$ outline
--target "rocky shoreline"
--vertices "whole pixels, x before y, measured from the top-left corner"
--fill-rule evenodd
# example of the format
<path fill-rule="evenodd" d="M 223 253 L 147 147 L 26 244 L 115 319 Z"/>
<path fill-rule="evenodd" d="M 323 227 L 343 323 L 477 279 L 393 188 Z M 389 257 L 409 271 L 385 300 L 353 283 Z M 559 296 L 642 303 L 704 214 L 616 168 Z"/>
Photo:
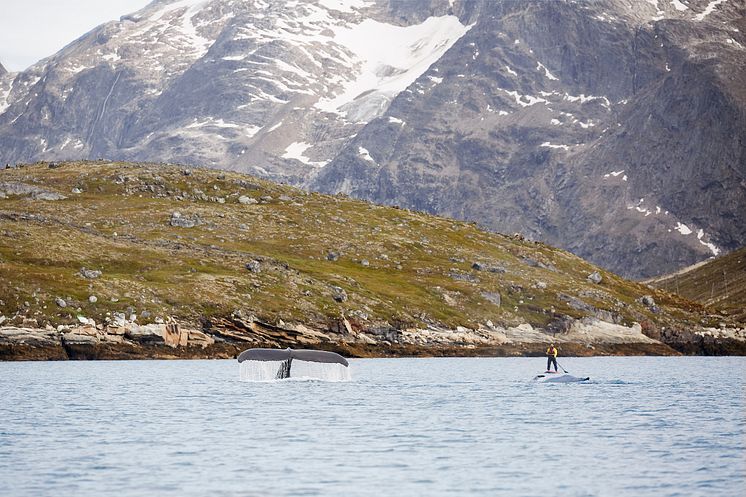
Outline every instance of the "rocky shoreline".
<path fill-rule="evenodd" d="M 39 327 L 10 326 L 0 327 L 0 361 L 34 360 L 121 360 L 144 359 L 217 359 L 234 358 L 243 350 L 254 347 L 285 348 L 316 348 L 334 351 L 350 357 L 461 356 L 492 356 L 496 357 L 541 356 L 546 345 L 555 342 L 564 356 L 646 355 L 666 356 L 675 355 L 746 355 L 746 330 L 738 328 L 704 328 L 693 331 L 667 330 L 644 334 L 643 327 L 636 323 L 628 327 L 591 318 L 576 320 L 560 333 L 533 328 L 529 323 L 509 328 L 487 325 L 478 329 L 458 328 L 454 330 L 432 327 L 424 329 L 397 329 L 383 323 L 379 326 L 358 329 L 345 318 L 320 326 L 311 327 L 301 324 L 270 324 L 248 316 L 232 315 L 228 318 L 202 323 L 202 327 L 174 322 L 139 325 L 133 322 L 98 324 L 90 320 L 75 326 Z"/>

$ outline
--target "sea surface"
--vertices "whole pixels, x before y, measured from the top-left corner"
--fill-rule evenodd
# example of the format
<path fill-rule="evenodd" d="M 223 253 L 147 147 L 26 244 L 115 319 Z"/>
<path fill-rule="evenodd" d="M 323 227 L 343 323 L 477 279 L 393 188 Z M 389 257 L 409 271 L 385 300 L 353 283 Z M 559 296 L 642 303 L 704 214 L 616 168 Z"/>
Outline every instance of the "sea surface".
<path fill-rule="evenodd" d="M 623 357 L 619 358 L 560 358 L 560 365 L 575 375 L 592 377 L 584 384 L 536 384 L 530 379 L 545 366 L 543 358 L 459 358 L 350 360 L 351 382 L 292 380 L 241 382 L 236 361 L 135 361 L 0 363 L 0 496 L 308 496 L 428 496 L 451 495 L 520 496 L 746 496 L 746 358 L 667 358 Z"/>

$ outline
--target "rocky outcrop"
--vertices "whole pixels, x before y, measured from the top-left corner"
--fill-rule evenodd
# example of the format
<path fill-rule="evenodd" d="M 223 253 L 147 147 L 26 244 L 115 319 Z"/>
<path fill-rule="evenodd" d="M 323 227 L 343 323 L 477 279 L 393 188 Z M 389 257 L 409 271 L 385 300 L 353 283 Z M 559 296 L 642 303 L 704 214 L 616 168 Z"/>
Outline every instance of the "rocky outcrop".
<path fill-rule="evenodd" d="M 65 196 L 56 192 L 48 190 L 38 186 L 17 182 L 0 182 L 0 198 L 17 197 L 27 197 L 33 200 L 49 201 L 62 200 L 66 198 Z"/>
<path fill-rule="evenodd" d="M 85 324 L 78 326 L 60 326 L 56 329 L 50 327 L 46 329 L 30 328 L 0 327 L 0 360 L 70 359 L 176 357 L 202 357 L 221 356 L 225 354 L 224 348 L 214 348 L 216 341 L 214 337 L 199 330 L 181 327 L 176 323 L 139 325 L 131 322 L 107 325 Z"/>
<path fill-rule="evenodd" d="M 661 331 L 661 341 L 670 347 L 685 355 L 746 355 L 746 330 L 742 329 L 726 328 L 719 329 L 713 328 L 706 328 L 694 330 L 666 329 Z"/>
<path fill-rule="evenodd" d="M 447 329 L 438 327 L 397 329 L 386 323 L 375 323 L 365 327 L 354 325 L 344 317 L 323 327 L 311 327 L 301 324 L 274 325 L 234 314 L 228 318 L 210 323 L 204 331 L 180 326 L 176 323 L 139 325 L 130 323 L 120 326 L 89 325 L 43 329 L 0 327 L 0 360 L 120 359 L 151 358 L 211 358 L 234 357 L 242 350 L 253 347 L 309 347 L 340 351 L 348 355 L 365 357 L 415 355 L 460 355 L 531 356 L 540 355 L 547 343 L 556 343 L 565 355 L 675 355 L 679 353 L 707 355 L 746 355 L 746 329 L 701 329 L 692 333 L 666 329 L 657 340 L 645 334 L 640 324 L 624 326 L 592 318 L 571 321 L 563 331 L 535 328 L 528 324 L 505 328 L 495 326 L 490 322 L 476 329 L 462 327 Z"/>
<path fill-rule="evenodd" d="M 58 334 L 55 330 L 8 327 L 0 327 L 0 360 L 61 360 L 68 358 Z"/>

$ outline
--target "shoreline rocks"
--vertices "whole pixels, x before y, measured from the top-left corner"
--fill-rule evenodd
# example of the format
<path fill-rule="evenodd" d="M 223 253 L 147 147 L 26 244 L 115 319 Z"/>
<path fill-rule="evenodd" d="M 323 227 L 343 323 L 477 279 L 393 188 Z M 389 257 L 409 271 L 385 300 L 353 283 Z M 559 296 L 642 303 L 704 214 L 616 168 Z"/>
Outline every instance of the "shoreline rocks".
<path fill-rule="evenodd" d="M 250 347 L 281 348 L 298 345 L 336 351 L 352 357 L 449 356 L 541 356 L 546 343 L 556 342 L 564 356 L 629 355 L 746 355 L 746 330 L 704 328 L 691 331 L 661 330 L 659 340 L 649 336 L 643 326 L 637 323 L 627 327 L 591 317 L 572 321 L 561 331 L 535 328 L 528 323 L 506 328 L 495 326 L 490 322 L 476 329 L 461 327 L 450 329 L 437 327 L 395 329 L 389 323 L 371 323 L 365 327 L 343 317 L 333 322 L 311 326 L 302 324 L 274 325 L 262 322 L 251 316 L 245 319 L 234 316 L 230 319 L 209 322 L 201 329 L 181 325 L 175 322 L 139 325 L 133 322 L 117 320 L 108 325 L 96 324 L 91 321 L 73 326 L 43 329 L 27 327 L 0 326 L 0 360 L 150 359 L 157 358 L 230 358 Z"/>

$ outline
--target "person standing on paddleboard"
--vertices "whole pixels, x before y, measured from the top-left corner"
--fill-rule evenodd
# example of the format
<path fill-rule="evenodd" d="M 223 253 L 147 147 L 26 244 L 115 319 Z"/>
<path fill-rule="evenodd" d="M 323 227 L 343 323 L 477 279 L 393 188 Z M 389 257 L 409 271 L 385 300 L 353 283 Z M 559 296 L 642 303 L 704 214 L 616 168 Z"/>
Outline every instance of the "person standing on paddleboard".
<path fill-rule="evenodd" d="M 547 365 L 546 369 L 548 373 L 553 362 L 554 367 L 554 371 L 557 372 L 558 368 L 557 362 L 556 358 L 558 354 L 558 351 L 554 344 L 550 344 L 550 345 L 546 352 L 547 358 Z"/>

